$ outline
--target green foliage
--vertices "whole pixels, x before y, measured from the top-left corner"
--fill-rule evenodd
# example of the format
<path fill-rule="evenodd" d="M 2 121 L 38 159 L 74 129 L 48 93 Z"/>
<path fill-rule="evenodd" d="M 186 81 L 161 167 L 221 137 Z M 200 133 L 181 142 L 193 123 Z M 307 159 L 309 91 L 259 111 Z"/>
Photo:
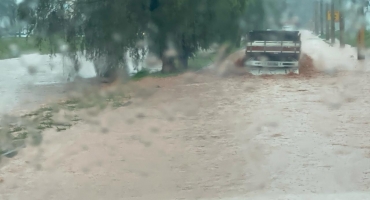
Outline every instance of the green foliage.
<path fill-rule="evenodd" d="M 234 45 L 240 43 L 241 33 L 239 23 L 241 17 L 247 4 L 248 0 L 177 0 L 173 1 L 163 0 L 158 0 L 159 6 L 151 12 L 151 21 L 152 27 L 149 31 L 149 36 L 152 42 L 150 50 L 162 58 L 169 45 L 177 51 L 181 66 L 188 68 L 187 60 L 195 55 L 193 54 L 200 49 L 208 49 L 214 43 L 232 42 Z"/>
<path fill-rule="evenodd" d="M 141 79 L 150 75 L 150 74 L 149 70 L 145 69 L 143 69 L 139 71 L 132 77 L 133 80 L 137 80 Z"/>
<path fill-rule="evenodd" d="M 145 0 L 112 1 L 98 0 L 100 1 L 83 0 L 78 0 L 74 1 L 66 0 L 39 0 L 36 9 L 30 9 L 32 0 L 30 0 L 23 3 L 19 12 L 19 16 L 33 26 L 30 27 L 36 36 L 39 45 L 44 42 L 48 42 L 50 47 L 50 53 L 56 53 L 60 46 L 64 43 L 68 44 L 69 48 L 68 55 L 75 56 L 77 48 L 84 51 L 90 60 L 106 55 L 108 55 L 115 65 L 120 62 L 124 62 L 122 54 L 130 48 L 132 54 L 139 57 L 140 49 L 136 45 L 138 41 L 144 38 L 143 34 L 146 25 L 145 14 L 149 3 Z"/>
<path fill-rule="evenodd" d="M 192 70 L 199 70 L 203 68 L 208 66 L 214 62 L 217 55 L 215 54 L 217 53 L 211 52 L 213 53 L 208 53 L 204 54 L 198 53 L 197 56 L 194 57 L 189 60 L 189 69 Z"/>
<path fill-rule="evenodd" d="M 189 71 L 197 71 L 203 69 L 203 68 L 208 66 L 215 62 L 217 54 L 214 52 L 209 53 L 203 52 L 197 52 L 193 57 L 189 59 L 188 68 L 186 69 L 181 69 L 175 72 L 162 74 L 164 73 L 158 72 L 150 73 L 147 69 L 143 69 L 137 73 L 131 78 L 134 80 L 140 80 L 143 78 L 150 76 L 150 77 L 163 78 L 171 76 L 176 76 L 184 72 Z"/>
<path fill-rule="evenodd" d="M 5 17 L 9 19 L 9 22 L 14 22 L 16 19 L 16 8 L 17 10 L 16 1 L 14 0 L 1 0 L 0 3 L 0 19 L 4 19 Z"/>
<path fill-rule="evenodd" d="M 48 41 L 50 53 L 56 53 L 62 43 L 66 43 L 69 47 L 68 55 L 75 58 L 77 49 L 83 51 L 89 60 L 94 60 L 106 56 L 110 68 L 115 68 L 125 63 L 124 52 L 130 52 L 131 56 L 139 59 L 147 52 L 143 45 L 138 45 L 138 41 L 149 39 L 149 50 L 161 58 L 165 66 L 172 68 L 168 71 L 180 68 L 173 65 L 178 61 L 180 67 L 187 68 L 189 64 L 188 59 L 193 57 L 199 49 L 207 50 L 213 43 L 229 43 L 239 47 L 241 37 L 247 30 L 266 27 L 267 21 L 266 13 L 268 5 L 275 8 L 273 13 L 278 14 L 283 5 L 282 1 L 264 0 L 123 0 L 38 0 L 38 5 L 36 9 L 32 9 L 31 3 L 35 0 L 25 0 L 20 6 L 18 13 L 21 19 L 28 22 L 37 38 L 38 45 Z M 168 57 L 167 53 L 168 49 L 172 49 L 176 52 L 175 59 Z"/>
<path fill-rule="evenodd" d="M 17 17 L 16 12 L 17 8 L 16 1 L 14 0 L 1 0 L 0 3 L 0 20 L 3 25 L 2 26 L 0 29 L 0 36 L 4 35 L 5 34 L 9 31 L 10 25 L 14 25 L 15 22 Z"/>

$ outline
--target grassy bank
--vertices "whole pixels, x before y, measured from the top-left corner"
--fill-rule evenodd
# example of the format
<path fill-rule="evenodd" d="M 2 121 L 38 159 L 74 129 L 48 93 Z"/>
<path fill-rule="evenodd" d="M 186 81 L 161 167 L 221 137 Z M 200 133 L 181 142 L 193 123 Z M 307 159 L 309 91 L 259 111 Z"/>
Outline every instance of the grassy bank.
<path fill-rule="evenodd" d="M 144 69 L 135 74 L 132 78 L 134 80 L 139 80 L 143 78 L 148 76 L 155 77 L 164 77 L 175 76 L 185 72 L 192 71 L 197 71 L 203 68 L 208 66 L 214 62 L 216 57 L 216 53 L 214 52 L 206 53 L 202 52 L 198 52 L 194 57 L 189 59 L 188 62 L 188 68 L 186 69 L 177 69 L 179 70 L 173 73 L 164 74 L 160 72 L 150 73 L 148 70 Z"/>
<path fill-rule="evenodd" d="M 188 63 L 188 68 L 186 69 L 178 69 L 176 72 L 172 73 L 164 74 L 160 72 L 152 73 L 151 74 L 148 70 L 142 69 L 144 70 L 140 71 L 131 78 L 134 80 L 139 80 L 143 78 L 148 76 L 155 77 L 162 77 L 175 76 L 181 74 L 185 72 L 193 71 L 197 71 L 202 69 L 210 65 L 215 62 L 216 62 L 218 54 L 218 52 L 216 51 L 212 51 L 210 52 L 198 51 L 193 58 L 189 58 Z M 231 45 L 227 45 L 227 43 L 222 47 L 227 47 L 225 50 L 225 55 L 230 55 L 244 48 L 245 44 L 246 43 L 242 43 L 240 47 L 236 47 Z M 178 66 L 178 63 L 176 63 L 176 66 Z"/>
<path fill-rule="evenodd" d="M 0 38 L 0 59 L 4 59 L 13 58 L 23 54 L 33 53 L 37 53 L 46 54 L 49 52 L 49 46 L 45 43 L 42 44 L 41 48 L 38 48 L 36 44 L 37 44 L 35 38 L 31 37 L 28 38 L 24 37 L 13 37 L 11 38 Z"/>

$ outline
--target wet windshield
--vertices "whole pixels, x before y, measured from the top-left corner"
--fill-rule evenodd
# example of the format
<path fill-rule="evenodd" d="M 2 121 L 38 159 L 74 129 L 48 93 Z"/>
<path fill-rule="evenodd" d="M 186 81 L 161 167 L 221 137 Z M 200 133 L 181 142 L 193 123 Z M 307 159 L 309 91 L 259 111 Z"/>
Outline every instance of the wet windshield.
<path fill-rule="evenodd" d="M 0 0 L 0 199 L 109 200 L 126 199 L 130 200 L 215 199 L 288 200 L 308 199 L 363 200 L 370 199 L 370 111 L 369 51 L 370 41 L 368 0 Z"/>

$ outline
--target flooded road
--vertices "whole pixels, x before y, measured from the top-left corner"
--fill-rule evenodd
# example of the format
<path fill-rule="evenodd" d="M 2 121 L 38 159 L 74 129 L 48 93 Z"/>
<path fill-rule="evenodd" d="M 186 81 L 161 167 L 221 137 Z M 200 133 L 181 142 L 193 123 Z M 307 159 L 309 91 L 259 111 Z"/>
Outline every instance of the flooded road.
<path fill-rule="evenodd" d="M 63 93 L 63 84 L 67 83 L 71 67 L 67 59 L 63 59 L 62 55 L 50 58 L 48 55 L 30 54 L 28 55 L 24 55 L 19 58 L 0 60 L 0 114 L 7 113 L 13 109 L 21 108 L 28 108 L 28 105 L 39 104 L 44 102 L 49 97 L 56 95 L 60 97 L 60 94 Z M 95 73 L 92 64 L 82 59 L 82 63 L 83 67 L 79 75 L 85 78 L 94 77 Z M 34 86 L 39 86 L 37 90 L 30 89 L 36 87 Z"/>
<path fill-rule="evenodd" d="M 91 78 L 96 76 L 93 64 L 81 56 L 79 60 L 81 65 L 80 71 L 76 74 L 73 70 L 72 62 L 67 58 L 60 55 L 53 56 L 36 54 L 28 54 L 17 58 L 0 60 L 0 115 L 3 114 L 8 113 L 13 110 L 34 109 L 39 105 L 48 101 L 64 97 L 67 90 L 65 87 L 67 83 L 73 81 L 77 76 L 83 78 Z M 126 58 L 130 75 L 143 67 L 143 62 L 138 62 L 139 65 L 137 69 L 133 67 L 134 63 L 133 59 L 127 53 Z M 161 69 L 157 66 L 151 66 L 150 70 L 155 72 Z"/>
<path fill-rule="evenodd" d="M 195 199 L 213 199 L 217 197 L 237 197 L 261 199 L 274 196 L 319 197 L 326 198 L 324 194 L 338 195 L 356 193 L 359 200 L 369 191 L 370 185 L 369 169 L 370 163 L 370 133 L 368 127 L 370 100 L 370 74 L 341 73 L 335 76 L 321 75 L 310 78 L 255 78 L 245 77 L 222 79 L 206 75 L 192 75 L 192 80 L 186 75 L 172 79 L 147 79 L 137 83 L 151 91 L 152 95 L 144 100 L 137 93 L 130 106 L 104 112 L 97 117 L 99 124 L 94 126 L 88 123 L 81 123 L 62 133 L 51 130 L 44 132 L 45 142 L 40 148 L 29 148 L 1 169 L 0 176 L 5 180 L 0 186 L 0 192 L 4 199 L 41 199 L 54 197 L 54 199 L 120 199 L 172 199 L 176 198 Z M 43 166 L 38 171 L 34 166 Z M 102 132 L 105 126 L 109 132 Z"/>
<path fill-rule="evenodd" d="M 82 122 L 63 132 L 49 130 L 44 133 L 45 141 L 40 147 L 29 147 L 0 169 L 0 199 L 113 199 L 131 199 L 135 200 L 158 199 L 244 199 L 267 200 L 279 198 L 283 200 L 308 199 L 342 199 L 346 198 L 362 200 L 370 198 L 370 132 L 369 128 L 370 106 L 370 72 L 360 71 L 361 65 L 366 67 L 367 63 L 358 63 L 352 56 L 353 48 L 340 49 L 331 47 L 319 40 L 312 39 L 304 44 L 305 50 L 313 59 L 320 72 L 309 76 L 273 77 L 234 76 L 225 78 L 206 73 L 202 74 L 189 73 L 169 78 L 149 78 L 133 83 L 138 89 L 133 92 L 132 104 L 113 110 L 104 111 L 97 116 L 98 123 Z"/>

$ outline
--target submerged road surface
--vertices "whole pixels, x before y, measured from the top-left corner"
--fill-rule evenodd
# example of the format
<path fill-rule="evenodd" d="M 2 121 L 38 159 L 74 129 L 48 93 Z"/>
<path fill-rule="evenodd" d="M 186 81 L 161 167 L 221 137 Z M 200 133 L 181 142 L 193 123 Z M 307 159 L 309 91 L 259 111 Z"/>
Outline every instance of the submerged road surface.
<path fill-rule="evenodd" d="M 188 74 L 167 78 L 149 78 L 134 83 L 146 90 L 135 89 L 132 94 L 132 104 L 110 111 L 104 111 L 97 116 L 98 122 L 92 124 L 83 122 L 63 132 L 49 130 L 44 133 L 44 143 L 39 147 L 28 147 L 0 169 L 0 199 L 53 199 L 57 200 L 72 199 L 108 200 L 125 199 L 141 200 L 152 199 L 212 199 L 237 200 L 242 199 L 265 200 L 302 200 L 318 199 L 323 200 L 348 199 L 361 200 L 370 198 L 370 131 L 369 127 L 370 109 L 370 72 L 359 71 L 362 65 L 351 57 L 352 48 L 342 49 L 329 46 L 322 41 L 313 39 L 304 43 L 306 52 L 314 59 L 314 63 L 325 72 L 310 76 L 278 77 L 260 77 L 242 76 L 222 78 L 207 74 Z"/>
<path fill-rule="evenodd" d="M 68 76 L 71 70 L 71 66 L 67 59 L 63 60 L 62 56 L 58 56 L 50 58 L 48 55 L 30 54 L 28 55 L 24 55 L 19 58 L 0 60 L 0 114 L 4 114 L 9 112 L 14 109 L 18 109 L 27 108 L 35 103 L 37 104 L 45 102 L 46 98 L 56 95 L 60 97 L 60 94 L 64 92 L 63 84 L 68 82 Z M 82 69 L 79 75 L 86 78 L 94 77 L 95 75 L 92 64 L 82 59 Z M 40 86 L 37 90 L 34 86 Z"/>
<path fill-rule="evenodd" d="M 64 58 L 60 55 L 53 56 L 36 54 L 31 54 L 27 55 L 23 55 L 18 58 L 0 60 L 0 115 L 3 114 L 8 113 L 13 110 L 30 109 L 52 99 L 62 98 L 66 91 L 65 87 L 66 83 L 73 81 L 76 76 L 87 78 L 95 77 L 96 75 L 93 64 L 82 57 L 80 58 L 81 68 L 78 74 L 74 74 L 72 64 L 68 58 Z M 133 59 L 127 54 L 126 56 L 129 73 L 133 73 L 142 68 L 143 64 L 138 62 L 139 66 L 138 69 L 134 69 L 133 65 L 134 65 Z M 157 71 L 161 69 L 156 66 L 152 66 L 150 70 Z"/>

